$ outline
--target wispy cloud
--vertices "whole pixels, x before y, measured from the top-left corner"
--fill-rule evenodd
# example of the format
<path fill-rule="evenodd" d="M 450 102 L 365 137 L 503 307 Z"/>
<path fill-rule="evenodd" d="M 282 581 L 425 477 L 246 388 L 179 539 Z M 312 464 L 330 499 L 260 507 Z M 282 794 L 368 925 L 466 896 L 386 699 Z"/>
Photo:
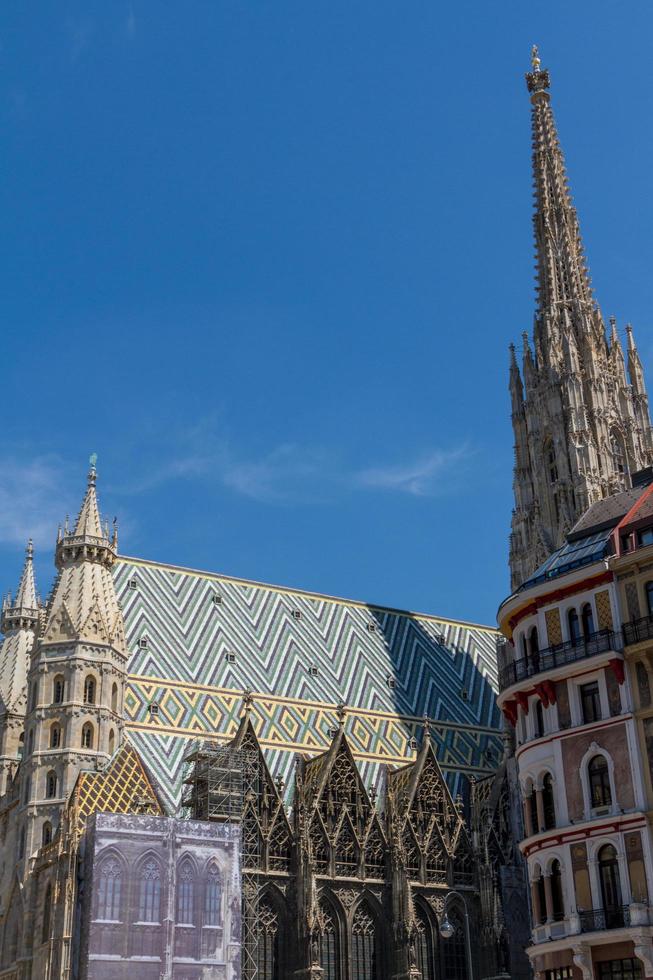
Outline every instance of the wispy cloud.
<path fill-rule="evenodd" d="M 450 478 L 456 467 L 469 456 L 469 450 L 465 445 L 452 450 L 430 450 L 419 455 L 416 459 L 404 463 L 370 467 L 359 472 L 356 477 L 357 486 L 368 488 L 399 492 L 415 496 L 429 496 L 446 489 Z"/>
<path fill-rule="evenodd" d="M 63 515 L 69 499 L 66 493 L 66 481 L 61 460 L 53 456 L 41 456 L 28 461 L 6 458 L 0 471 L 0 543 L 13 545 L 25 543 L 28 538 L 32 537 L 36 546 L 52 545 L 57 526 Z"/>

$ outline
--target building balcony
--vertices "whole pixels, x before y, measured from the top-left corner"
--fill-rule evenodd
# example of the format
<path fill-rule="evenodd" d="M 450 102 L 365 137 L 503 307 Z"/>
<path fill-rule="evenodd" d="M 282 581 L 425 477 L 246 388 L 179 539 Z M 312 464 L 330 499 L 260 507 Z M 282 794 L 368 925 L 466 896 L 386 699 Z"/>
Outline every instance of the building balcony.
<path fill-rule="evenodd" d="M 648 615 L 624 624 L 622 628 L 624 643 L 627 646 L 639 643 L 645 641 L 653 640 L 653 615 Z"/>
<path fill-rule="evenodd" d="M 604 629 L 595 632 L 579 639 L 558 644 L 506 665 L 499 671 L 499 688 L 501 692 L 515 684 L 556 668 L 589 658 L 608 651 L 621 649 L 621 636 L 615 631 Z"/>
<path fill-rule="evenodd" d="M 579 912 L 578 916 L 580 923 L 580 930 L 582 933 L 589 932 L 596 932 L 627 927 L 631 925 L 630 906 L 624 906 L 612 909 L 598 909 Z"/>

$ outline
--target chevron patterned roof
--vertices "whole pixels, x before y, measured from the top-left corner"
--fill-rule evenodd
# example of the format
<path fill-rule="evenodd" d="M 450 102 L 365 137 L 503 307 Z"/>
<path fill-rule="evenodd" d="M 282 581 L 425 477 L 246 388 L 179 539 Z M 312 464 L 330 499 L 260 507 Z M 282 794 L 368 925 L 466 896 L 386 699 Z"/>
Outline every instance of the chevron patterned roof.
<path fill-rule="evenodd" d="M 423 716 L 432 718 L 431 735 L 442 767 L 455 793 L 460 773 L 486 774 L 499 760 L 499 717 L 493 696 L 496 689 L 495 630 L 488 628 L 238 579 L 121 557 L 113 568 L 116 591 L 122 607 L 131 659 L 125 709 L 130 738 L 156 777 L 171 810 L 179 803 L 182 761 L 189 739 L 211 734 L 225 740 L 234 736 L 242 708 L 242 691 L 253 690 L 252 720 L 271 771 L 290 783 L 295 752 L 319 753 L 328 746 L 337 723 L 336 704 L 346 703 L 346 731 L 366 782 L 376 781 L 379 764 L 403 765 L 416 755 L 412 738 L 421 736 Z"/>

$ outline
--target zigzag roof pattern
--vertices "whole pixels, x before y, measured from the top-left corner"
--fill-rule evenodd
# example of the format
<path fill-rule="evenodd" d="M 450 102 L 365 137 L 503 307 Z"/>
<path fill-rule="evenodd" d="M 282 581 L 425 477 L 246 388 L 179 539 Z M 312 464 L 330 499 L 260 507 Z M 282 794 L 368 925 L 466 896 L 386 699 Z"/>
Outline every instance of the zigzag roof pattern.
<path fill-rule="evenodd" d="M 348 736 L 365 778 L 374 780 L 379 762 L 406 763 L 415 753 L 407 747 L 425 715 L 432 719 L 439 758 L 455 790 L 458 771 L 489 771 L 488 746 L 498 747 L 499 715 L 494 702 L 497 678 L 494 629 L 291 589 L 120 556 L 111 571 L 125 622 L 130 676 L 126 705 L 130 737 L 155 773 L 171 807 L 178 803 L 183 754 L 189 738 L 208 734 L 227 740 L 236 734 L 244 689 L 254 690 L 253 721 L 269 766 L 289 783 L 295 751 L 317 754 L 330 744 L 329 726 L 337 727 L 336 704 L 345 702 Z M 165 709 L 153 720 L 148 702 L 155 701 Z M 275 719 L 287 700 L 295 713 Z M 319 713 L 321 730 L 309 712 Z"/>

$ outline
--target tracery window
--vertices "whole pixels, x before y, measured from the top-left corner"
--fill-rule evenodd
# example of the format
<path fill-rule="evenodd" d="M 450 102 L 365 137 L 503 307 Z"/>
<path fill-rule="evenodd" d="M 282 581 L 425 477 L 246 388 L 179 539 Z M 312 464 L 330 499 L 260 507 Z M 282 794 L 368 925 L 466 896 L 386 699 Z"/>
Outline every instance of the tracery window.
<path fill-rule="evenodd" d="M 46 780 L 46 798 L 51 799 L 56 797 L 57 789 L 57 776 L 55 771 L 53 769 L 47 773 Z"/>
<path fill-rule="evenodd" d="M 83 725 L 81 735 L 81 748 L 93 748 L 93 727 L 89 721 Z"/>
<path fill-rule="evenodd" d="M 322 925 L 319 936 L 319 955 L 320 965 L 323 970 L 323 980 L 340 980 L 339 946 L 337 921 L 334 915 L 328 907 L 321 906 Z"/>
<path fill-rule="evenodd" d="M 415 922 L 417 932 L 416 941 L 416 950 L 417 966 L 421 974 L 422 980 L 435 980 L 436 976 L 435 959 L 435 948 L 433 930 L 426 914 L 422 909 L 417 908 Z"/>
<path fill-rule="evenodd" d="M 335 870 L 337 875 L 348 877 L 355 877 L 358 870 L 358 845 L 352 830 L 345 822 L 338 838 L 335 853 Z"/>
<path fill-rule="evenodd" d="M 597 807 L 610 806 L 612 803 L 612 798 L 609 773 L 607 761 L 603 755 L 597 755 L 592 758 L 588 765 L 588 771 L 590 791 L 591 807 Z"/>
<path fill-rule="evenodd" d="M 264 899 L 259 906 L 258 929 L 256 953 L 257 969 L 257 980 L 280 980 L 279 963 L 279 923 L 277 913 L 269 902 Z"/>
<path fill-rule="evenodd" d="M 62 730 L 59 724 L 56 723 L 51 726 L 50 733 L 50 748 L 56 748 L 61 745 L 62 735 Z"/>
<path fill-rule="evenodd" d="M 152 858 L 147 860 L 141 870 L 140 881 L 139 908 L 139 922 L 159 922 L 161 893 L 161 884 L 160 867 L 156 861 Z"/>
<path fill-rule="evenodd" d="M 351 949 L 351 958 L 352 980 L 380 980 L 381 976 L 378 961 L 378 941 L 376 923 L 375 919 L 366 903 L 362 902 L 357 908 L 352 926 Z"/>
<path fill-rule="evenodd" d="M 181 865 L 178 872 L 177 883 L 177 900 L 176 919 L 177 923 L 186 924 L 194 924 L 193 908 L 194 880 L 193 868 L 190 862 L 186 860 Z"/>
<path fill-rule="evenodd" d="M 96 683 L 95 679 L 92 675 L 88 675 L 85 679 L 84 686 L 83 699 L 85 704 L 94 704 L 96 695 Z"/>
<path fill-rule="evenodd" d="M 120 921 L 120 907 L 122 883 L 122 868 L 118 860 L 113 856 L 109 856 L 100 864 L 99 873 L 98 896 L 96 918 L 107 921 Z"/>
<path fill-rule="evenodd" d="M 64 701 L 64 695 L 65 685 L 63 675 L 58 675 L 54 678 L 53 685 L 53 703 L 60 704 Z"/>
<path fill-rule="evenodd" d="M 222 880 L 220 870 L 217 864 L 213 863 L 208 868 L 205 896 L 204 925 L 216 927 L 220 925 L 220 917 L 222 890 Z"/>
<path fill-rule="evenodd" d="M 449 921 L 454 928 L 453 936 L 443 941 L 443 956 L 444 976 L 449 980 L 468 980 L 467 957 L 467 945 L 463 913 L 456 907 L 447 912 Z"/>
<path fill-rule="evenodd" d="M 618 433 L 614 432 L 612 435 L 611 446 L 614 470 L 617 474 L 622 475 L 627 474 L 627 465 L 626 456 L 622 439 Z"/>
<path fill-rule="evenodd" d="M 42 830 L 42 845 L 45 846 L 51 843 L 52 839 L 52 826 L 50 822 L 46 821 L 43 825 Z"/>

